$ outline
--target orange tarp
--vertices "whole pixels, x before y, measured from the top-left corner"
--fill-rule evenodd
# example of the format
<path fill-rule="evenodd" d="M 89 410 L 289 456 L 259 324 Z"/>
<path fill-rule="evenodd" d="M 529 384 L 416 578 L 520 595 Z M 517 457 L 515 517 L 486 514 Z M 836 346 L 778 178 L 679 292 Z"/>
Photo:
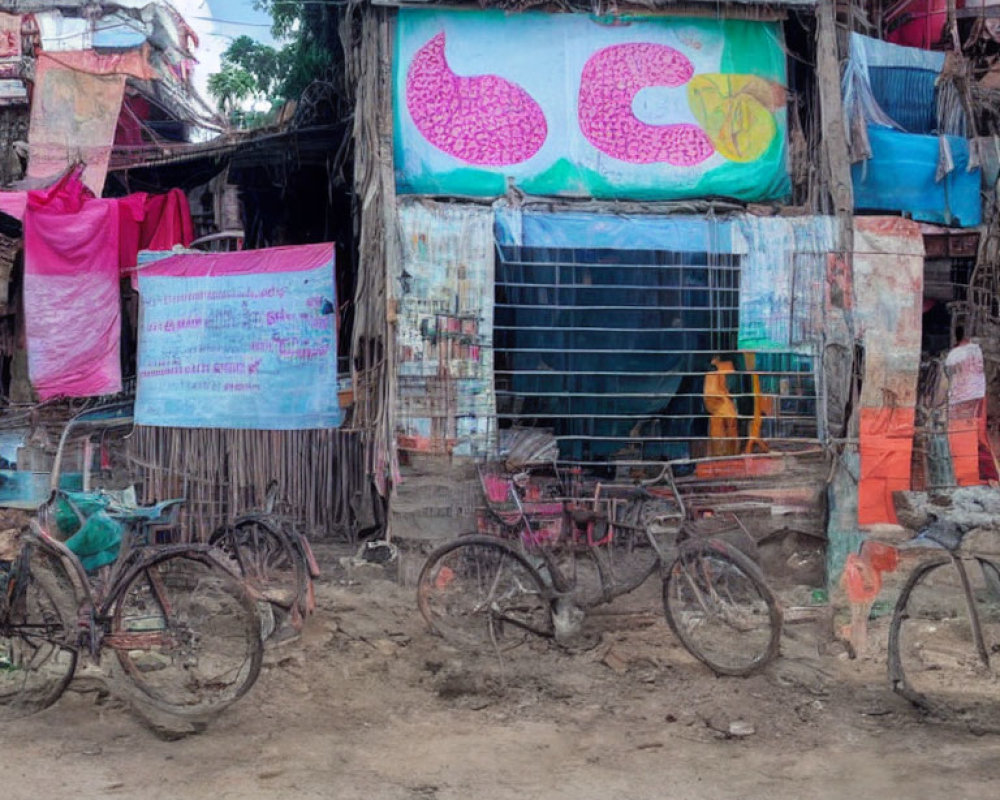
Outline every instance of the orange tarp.
<path fill-rule="evenodd" d="M 914 408 L 867 408 L 861 410 L 860 435 L 861 476 L 858 489 L 858 521 L 860 525 L 897 522 L 892 496 L 893 491 L 909 489 L 914 425 Z"/>

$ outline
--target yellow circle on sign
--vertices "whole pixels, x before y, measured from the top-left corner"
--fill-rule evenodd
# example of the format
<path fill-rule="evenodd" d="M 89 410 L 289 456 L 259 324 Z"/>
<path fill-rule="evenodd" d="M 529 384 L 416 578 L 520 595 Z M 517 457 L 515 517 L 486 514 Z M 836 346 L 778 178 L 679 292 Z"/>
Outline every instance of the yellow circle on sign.
<path fill-rule="evenodd" d="M 777 133 L 777 123 L 771 110 L 785 103 L 785 91 L 783 87 L 754 75 L 700 74 L 692 77 L 687 86 L 689 104 L 695 117 L 705 131 L 717 151 L 727 159 L 738 162 L 749 162 L 757 159 L 766 151 Z"/>

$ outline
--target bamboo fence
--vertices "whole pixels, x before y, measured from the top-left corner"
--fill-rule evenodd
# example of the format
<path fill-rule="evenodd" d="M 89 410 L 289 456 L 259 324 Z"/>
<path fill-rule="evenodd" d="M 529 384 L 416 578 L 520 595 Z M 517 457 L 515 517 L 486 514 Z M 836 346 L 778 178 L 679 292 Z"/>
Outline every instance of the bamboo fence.
<path fill-rule="evenodd" d="M 145 503 L 176 497 L 187 497 L 185 530 L 192 539 L 204 540 L 220 525 L 261 504 L 269 481 L 277 480 L 282 510 L 304 526 L 311 538 L 355 540 L 359 513 L 368 499 L 369 485 L 364 465 L 370 437 L 360 431 L 336 429 L 285 431 L 165 428 L 138 426 L 128 440 L 128 458 Z"/>

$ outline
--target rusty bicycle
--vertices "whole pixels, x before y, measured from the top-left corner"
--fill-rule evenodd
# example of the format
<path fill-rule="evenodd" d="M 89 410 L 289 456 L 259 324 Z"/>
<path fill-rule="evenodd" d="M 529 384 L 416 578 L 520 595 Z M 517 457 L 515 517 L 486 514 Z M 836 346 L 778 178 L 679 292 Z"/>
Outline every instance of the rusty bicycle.
<path fill-rule="evenodd" d="M 208 544 L 157 544 L 174 539 L 183 500 L 174 499 L 144 507 L 123 503 L 113 494 L 94 489 L 70 493 L 59 488 L 59 467 L 72 428 L 85 434 L 131 423 L 127 408 L 93 409 L 73 419 L 63 433 L 52 476 L 52 493 L 27 526 L 0 531 L 0 718 L 16 717 L 42 710 L 55 702 L 70 683 L 82 656 L 101 666 L 105 653 L 111 651 L 110 670 L 123 679 L 116 682 L 131 699 L 175 715 L 200 718 L 215 714 L 245 694 L 257 679 L 262 661 L 260 597 L 255 595 L 224 552 Z"/>
<path fill-rule="evenodd" d="M 466 534 L 443 545 L 429 555 L 418 578 L 418 607 L 432 631 L 461 646 L 501 650 L 519 645 L 532 635 L 562 639 L 577 631 L 587 609 L 634 590 L 656 572 L 661 575 L 663 609 L 667 623 L 690 653 L 720 675 L 747 675 L 766 666 L 778 653 L 783 619 L 778 602 L 754 561 L 720 536 L 699 537 L 675 483 L 669 462 L 655 477 L 627 487 L 597 485 L 591 498 L 523 498 L 520 477 L 489 466 L 479 471 L 487 509 L 500 534 Z M 649 490 L 661 485 L 658 495 Z"/>

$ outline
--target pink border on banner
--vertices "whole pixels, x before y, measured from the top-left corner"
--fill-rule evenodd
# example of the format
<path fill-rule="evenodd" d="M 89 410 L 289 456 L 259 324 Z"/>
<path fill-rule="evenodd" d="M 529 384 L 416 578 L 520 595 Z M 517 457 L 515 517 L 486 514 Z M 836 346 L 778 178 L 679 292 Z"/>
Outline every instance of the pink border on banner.
<path fill-rule="evenodd" d="M 180 254 L 164 258 L 139 267 L 139 275 L 154 277 L 191 277 L 228 276 L 303 271 L 315 269 L 329 263 L 334 257 L 335 246 L 332 242 L 308 245 L 300 245 L 227 253 L 193 254 Z"/>

